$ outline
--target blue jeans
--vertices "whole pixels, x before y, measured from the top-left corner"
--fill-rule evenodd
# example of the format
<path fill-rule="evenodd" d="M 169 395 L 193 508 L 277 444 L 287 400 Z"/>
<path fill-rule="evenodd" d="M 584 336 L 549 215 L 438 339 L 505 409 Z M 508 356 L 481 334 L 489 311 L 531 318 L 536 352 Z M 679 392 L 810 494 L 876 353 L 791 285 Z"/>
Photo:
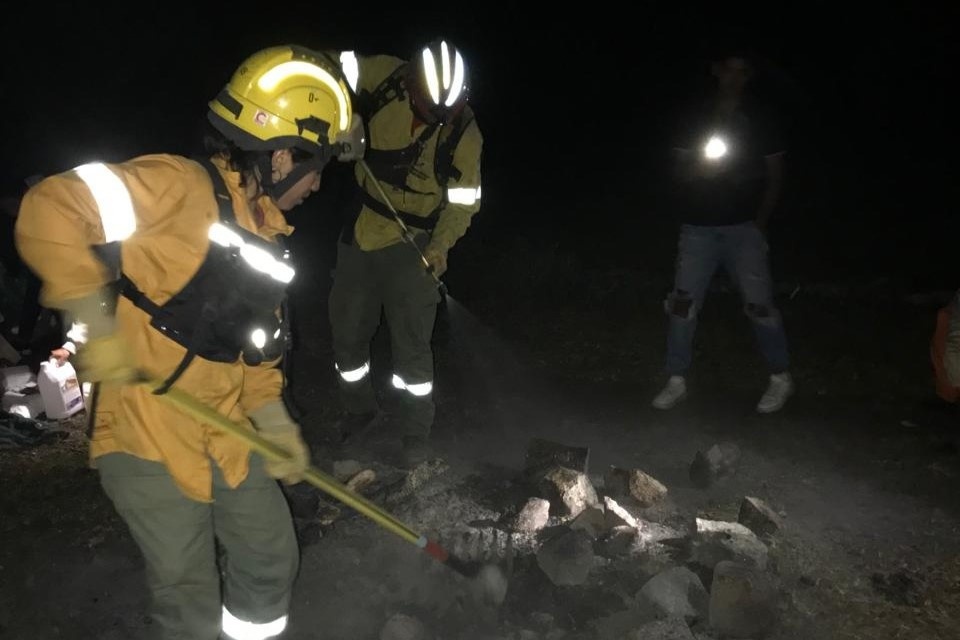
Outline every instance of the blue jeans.
<path fill-rule="evenodd" d="M 751 320 L 759 349 L 772 373 L 783 373 L 789 366 L 787 342 L 781 317 L 774 305 L 766 239 L 755 223 L 750 222 L 735 225 L 721 226 L 682 225 L 679 238 L 674 287 L 664 304 L 669 319 L 666 370 L 669 375 L 684 375 L 691 366 L 692 350 L 698 315 L 711 280 L 718 266 L 722 265 L 740 291 L 746 314 Z"/>

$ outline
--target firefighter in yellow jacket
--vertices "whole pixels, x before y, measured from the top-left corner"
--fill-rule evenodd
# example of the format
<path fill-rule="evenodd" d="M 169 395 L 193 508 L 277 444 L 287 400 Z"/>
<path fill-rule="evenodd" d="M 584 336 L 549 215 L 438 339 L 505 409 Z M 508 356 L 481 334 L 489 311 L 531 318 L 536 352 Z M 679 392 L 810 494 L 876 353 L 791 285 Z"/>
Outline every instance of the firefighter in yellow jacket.
<path fill-rule="evenodd" d="M 482 135 L 468 101 L 468 72 L 461 51 L 448 40 L 436 40 L 421 48 L 409 62 L 389 55 L 353 56 L 349 51 L 341 55 L 341 65 L 348 77 L 354 72 L 355 108 L 366 126 L 366 145 L 362 161 L 355 166 L 356 195 L 349 206 L 346 225 L 340 239 L 329 305 L 335 362 L 346 417 L 342 422 L 342 436 L 348 437 L 375 416 L 379 406 L 370 379 L 370 345 L 383 313 L 389 329 L 392 355 L 392 385 L 398 396 L 397 429 L 402 437 L 406 464 L 415 464 L 424 458 L 434 417 L 432 333 L 440 296 L 436 279 L 446 271 L 448 251 L 464 235 L 480 206 Z M 405 241 L 395 211 L 410 232 L 417 247 Z M 433 275 L 424 267 L 418 248 L 429 264 Z"/>
<path fill-rule="evenodd" d="M 349 90 L 337 65 L 303 47 L 279 46 L 261 50 L 244 61 L 218 96 L 209 103 L 207 155 L 199 161 L 175 155 L 147 155 L 116 164 L 88 164 L 44 180 L 25 195 L 15 230 L 19 252 L 43 282 L 43 303 L 66 313 L 82 377 L 99 385 L 90 454 L 104 488 L 143 552 L 152 599 L 153 629 L 162 639 L 272 639 L 284 630 L 299 554 L 290 513 L 276 478 L 293 483 L 308 464 L 309 452 L 282 401 L 283 316 L 278 311 L 294 271 L 280 240 L 292 231 L 283 215 L 318 189 L 323 165 L 338 153 L 352 116 Z M 181 412 L 158 396 L 172 384 L 184 390 L 236 422 L 244 422 L 292 455 L 286 462 L 265 461 L 245 443 Z M 139 371 L 164 382 L 159 390 L 134 382 Z M 219 568 L 215 539 L 227 558 Z"/>

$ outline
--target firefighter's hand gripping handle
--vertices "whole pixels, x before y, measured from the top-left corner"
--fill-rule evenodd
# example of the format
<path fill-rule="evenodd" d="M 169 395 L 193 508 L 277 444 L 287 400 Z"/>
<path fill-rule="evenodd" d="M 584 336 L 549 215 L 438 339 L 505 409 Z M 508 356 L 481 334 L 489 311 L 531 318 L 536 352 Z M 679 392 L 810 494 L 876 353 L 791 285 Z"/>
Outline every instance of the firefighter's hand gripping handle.
<path fill-rule="evenodd" d="M 365 497 L 355 492 L 315 466 L 311 466 L 303 473 L 305 481 L 363 515 L 384 529 L 411 543 L 464 576 L 473 578 L 479 571 L 479 564 L 459 558 L 451 554 L 437 543 L 411 528 L 402 521 Z M 266 458 L 276 460 L 287 460 L 291 454 L 250 428 L 248 423 L 236 423 L 178 387 L 173 386 L 159 397 L 191 416 L 200 423 L 212 425 L 229 435 L 240 439 Z M 146 372 L 140 371 L 136 382 L 155 388 L 161 387 L 161 382 L 150 377 Z"/>

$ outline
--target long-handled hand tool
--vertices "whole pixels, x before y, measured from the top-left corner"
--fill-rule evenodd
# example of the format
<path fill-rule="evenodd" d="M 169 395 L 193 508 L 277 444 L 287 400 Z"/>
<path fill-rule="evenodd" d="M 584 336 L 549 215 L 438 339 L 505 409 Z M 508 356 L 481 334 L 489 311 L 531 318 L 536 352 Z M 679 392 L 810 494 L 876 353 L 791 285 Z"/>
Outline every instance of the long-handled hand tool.
<path fill-rule="evenodd" d="M 362 158 L 357 160 L 377 190 L 382 200 L 390 210 L 401 231 L 401 235 L 404 241 L 411 245 L 417 252 L 424 266 L 433 278 L 439 288 L 441 295 L 446 296 L 447 292 L 446 286 L 435 273 L 434 267 L 428 260 L 415 241 L 414 237 L 409 228 L 403 221 L 390 199 L 383 189 L 379 181 L 373 173 L 366 162 Z"/>
<path fill-rule="evenodd" d="M 433 558 L 467 578 L 479 577 L 486 596 L 493 600 L 502 601 L 506 580 L 498 566 L 462 559 L 452 554 L 436 542 L 418 533 L 374 503 L 355 493 L 329 475 L 312 466 L 305 471 L 304 480 L 312 485 L 362 514 L 383 528 L 420 548 Z M 159 396 L 200 421 L 216 427 L 247 442 L 258 453 L 271 460 L 286 460 L 291 456 L 284 450 L 243 425 L 234 422 L 177 387 L 172 387 Z M 161 382 L 145 376 L 139 382 L 155 388 L 163 386 Z"/>

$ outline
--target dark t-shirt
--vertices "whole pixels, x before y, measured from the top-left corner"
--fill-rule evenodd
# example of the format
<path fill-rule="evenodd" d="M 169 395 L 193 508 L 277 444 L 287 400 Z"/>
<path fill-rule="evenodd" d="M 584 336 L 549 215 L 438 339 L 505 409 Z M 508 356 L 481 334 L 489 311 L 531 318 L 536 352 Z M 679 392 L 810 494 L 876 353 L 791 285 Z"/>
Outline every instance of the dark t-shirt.
<path fill-rule="evenodd" d="M 674 204 L 680 223 L 708 226 L 739 224 L 755 219 L 765 186 L 766 176 L 765 157 L 785 152 L 781 133 L 772 113 L 758 106 L 742 108 L 729 117 L 717 117 L 711 103 L 693 108 L 680 120 L 674 146 L 677 154 L 677 178 L 674 184 Z"/>

